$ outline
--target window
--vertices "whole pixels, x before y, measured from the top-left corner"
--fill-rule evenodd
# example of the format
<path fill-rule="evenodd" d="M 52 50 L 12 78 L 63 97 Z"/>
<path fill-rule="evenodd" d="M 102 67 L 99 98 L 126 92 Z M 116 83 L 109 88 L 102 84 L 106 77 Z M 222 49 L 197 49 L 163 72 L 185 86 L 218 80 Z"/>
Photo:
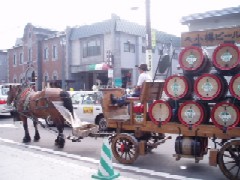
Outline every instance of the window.
<path fill-rule="evenodd" d="M 57 76 L 55 74 L 53 77 L 53 80 L 57 80 Z"/>
<path fill-rule="evenodd" d="M 134 44 L 130 44 L 129 42 L 125 43 L 124 44 L 124 52 L 128 52 L 135 53 L 135 45 Z"/>
<path fill-rule="evenodd" d="M 32 61 L 32 49 L 30 49 L 32 48 L 28 49 L 28 60 L 29 62 Z"/>
<path fill-rule="evenodd" d="M 44 81 L 47 82 L 48 80 L 48 76 L 46 74 L 44 77 Z"/>
<path fill-rule="evenodd" d="M 47 60 L 48 58 L 48 48 L 44 48 L 44 60 Z"/>
<path fill-rule="evenodd" d="M 13 58 L 13 65 L 16 66 L 17 64 L 16 55 L 14 55 Z"/>
<path fill-rule="evenodd" d="M 53 59 L 57 59 L 57 46 L 55 44 L 53 47 Z"/>
<path fill-rule="evenodd" d="M 142 46 L 142 53 L 146 53 L 146 47 L 144 46 Z"/>
<path fill-rule="evenodd" d="M 100 40 L 90 40 L 92 41 L 85 42 L 83 45 L 83 57 L 96 56 L 101 55 L 101 44 Z"/>
<path fill-rule="evenodd" d="M 19 58 L 19 64 L 23 64 L 23 53 L 20 53 Z"/>

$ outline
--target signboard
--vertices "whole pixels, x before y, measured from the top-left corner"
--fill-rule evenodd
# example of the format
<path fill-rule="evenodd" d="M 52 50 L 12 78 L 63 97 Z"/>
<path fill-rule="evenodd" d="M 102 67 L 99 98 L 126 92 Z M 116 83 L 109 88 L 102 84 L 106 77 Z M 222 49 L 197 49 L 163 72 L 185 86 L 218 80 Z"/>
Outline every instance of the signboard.
<path fill-rule="evenodd" d="M 92 114 L 93 112 L 93 107 L 83 107 L 83 113 L 88 114 Z"/>
<path fill-rule="evenodd" d="M 202 31 L 186 32 L 182 33 L 181 38 L 181 45 L 182 47 L 193 46 L 213 46 L 218 45 L 224 43 L 240 43 L 240 27 L 236 27 L 234 28 L 225 28 L 208 30 Z"/>
<path fill-rule="evenodd" d="M 114 81 L 114 85 L 117 87 L 122 87 L 122 79 L 120 78 L 115 78 Z"/>
<path fill-rule="evenodd" d="M 113 69 L 109 69 L 108 72 L 108 78 L 113 78 Z"/>

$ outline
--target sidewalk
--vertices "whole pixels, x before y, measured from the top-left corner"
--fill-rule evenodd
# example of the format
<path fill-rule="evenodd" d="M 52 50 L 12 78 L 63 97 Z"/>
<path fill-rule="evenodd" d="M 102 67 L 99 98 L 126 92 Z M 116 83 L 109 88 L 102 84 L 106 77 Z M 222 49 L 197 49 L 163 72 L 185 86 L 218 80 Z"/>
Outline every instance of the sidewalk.
<path fill-rule="evenodd" d="M 97 174 L 97 169 L 90 168 L 85 165 L 80 161 L 77 162 L 70 159 L 66 160 L 62 158 L 55 155 L 46 155 L 41 153 L 29 151 L 28 149 L 21 148 L 9 146 L 5 144 L 0 142 L 0 179 L 5 180 L 33 180 L 31 179 L 38 180 L 92 180 L 91 176 Z M 129 178 L 128 178 L 121 176 L 116 180 L 134 180 Z"/>

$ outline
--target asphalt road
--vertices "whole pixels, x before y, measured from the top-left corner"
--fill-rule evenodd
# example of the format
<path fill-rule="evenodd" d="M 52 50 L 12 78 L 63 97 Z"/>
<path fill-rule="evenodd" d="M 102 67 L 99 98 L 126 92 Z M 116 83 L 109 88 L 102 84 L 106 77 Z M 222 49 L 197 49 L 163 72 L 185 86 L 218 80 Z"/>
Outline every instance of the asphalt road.
<path fill-rule="evenodd" d="M 113 157 L 113 165 L 116 170 L 120 171 L 124 176 L 137 179 L 144 179 L 155 180 L 159 179 L 186 180 L 195 180 L 199 179 L 206 180 L 226 180 L 220 169 L 217 167 L 208 166 L 208 155 L 205 156 L 203 160 L 196 164 L 194 160 L 195 159 L 183 158 L 178 161 L 177 162 L 173 156 L 175 154 L 174 145 L 176 136 L 172 134 L 172 139 L 154 149 L 151 153 L 144 156 L 139 156 L 137 160 L 131 165 L 127 165 L 119 164 Z M 32 142 L 27 144 L 27 147 L 32 150 L 40 150 L 47 153 L 52 153 L 66 158 L 79 160 L 85 162 L 88 166 L 92 166 L 98 168 L 101 153 L 103 138 L 97 138 L 87 137 L 81 140 L 81 142 L 73 142 L 67 139 L 64 149 L 59 149 L 54 145 L 54 141 L 57 135 L 53 131 L 39 127 L 40 134 L 41 138 L 40 142 Z M 21 122 L 13 122 L 11 118 L 0 117 L 0 138 L 4 141 L 12 140 L 11 142 L 21 143 L 24 133 Z M 33 139 L 34 133 L 32 123 L 29 121 L 30 133 Z M 64 133 L 66 136 L 71 135 L 71 128 L 65 128 Z"/>

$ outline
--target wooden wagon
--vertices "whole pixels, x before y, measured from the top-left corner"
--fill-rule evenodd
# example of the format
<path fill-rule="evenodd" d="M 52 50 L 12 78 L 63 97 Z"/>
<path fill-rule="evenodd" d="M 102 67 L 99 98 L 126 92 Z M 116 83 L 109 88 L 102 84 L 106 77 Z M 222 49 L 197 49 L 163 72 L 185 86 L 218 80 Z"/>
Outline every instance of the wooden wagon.
<path fill-rule="evenodd" d="M 102 89 L 103 95 L 102 104 L 103 112 L 108 124 L 108 128 L 116 131 L 116 134 L 112 138 L 112 151 L 114 156 L 120 163 L 127 164 L 131 164 L 136 160 L 138 156 L 146 154 L 171 137 L 164 136 L 166 134 L 174 134 L 178 135 L 175 141 L 175 148 L 176 154 L 172 155 L 178 160 L 183 157 L 192 158 L 197 162 L 203 159 L 203 156 L 209 154 L 209 165 L 214 166 L 220 165 L 219 166 L 224 175 L 230 179 L 239 179 L 240 155 L 240 141 L 238 138 L 240 135 L 240 128 L 238 125 L 225 127 L 216 126 L 211 120 L 205 121 L 206 116 L 199 115 L 199 113 L 208 113 L 210 116 L 210 112 L 203 109 L 199 106 L 195 105 L 195 100 L 190 107 L 191 112 L 186 108 L 182 107 L 182 112 L 175 113 L 179 110 L 179 106 L 190 105 L 184 101 L 178 101 L 178 109 L 175 109 L 170 100 L 169 102 L 162 97 L 165 80 L 162 80 L 157 82 L 145 82 L 142 91 L 140 98 L 126 98 L 127 105 L 120 105 L 112 104 L 111 96 L 118 97 L 122 97 L 125 93 L 124 89 L 118 88 L 106 89 Z M 180 120 L 181 113 L 191 113 L 187 114 L 191 120 Z M 211 138 L 215 146 L 211 148 L 208 147 L 208 142 Z M 236 115 L 240 110 L 233 111 L 237 117 L 236 122 L 239 122 L 239 114 Z M 192 112 L 194 112 L 195 117 L 193 118 Z"/>

